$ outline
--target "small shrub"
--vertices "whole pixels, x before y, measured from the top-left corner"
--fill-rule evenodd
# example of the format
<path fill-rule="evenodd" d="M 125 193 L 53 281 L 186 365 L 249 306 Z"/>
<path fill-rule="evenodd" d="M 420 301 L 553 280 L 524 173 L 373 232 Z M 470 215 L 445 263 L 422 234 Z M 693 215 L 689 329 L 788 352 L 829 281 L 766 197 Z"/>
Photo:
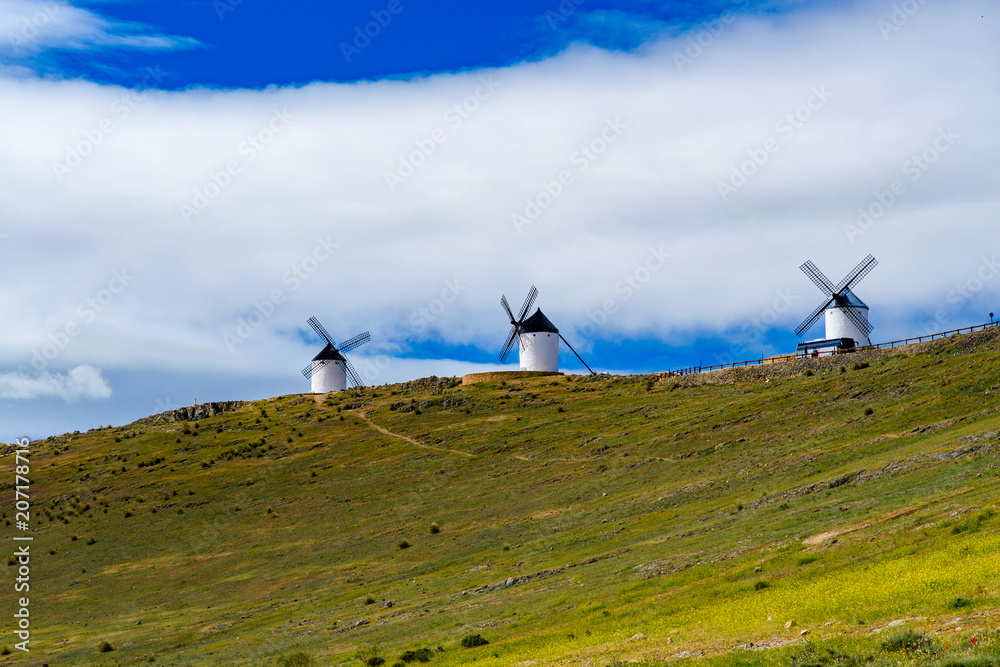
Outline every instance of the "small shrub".
<path fill-rule="evenodd" d="M 110 652 L 115 650 L 113 646 L 109 642 L 105 641 L 98 646 L 98 651 L 103 653 Z"/>
<path fill-rule="evenodd" d="M 976 515 L 968 517 L 952 528 L 952 534 L 957 535 L 964 532 L 978 532 L 984 523 L 996 515 L 992 510 L 985 510 Z"/>
<path fill-rule="evenodd" d="M 959 609 L 969 607 L 973 605 L 972 600 L 967 598 L 959 597 L 949 603 L 949 608 L 954 609 Z"/>
<path fill-rule="evenodd" d="M 808 555 L 802 557 L 798 559 L 797 564 L 799 566 L 807 565 L 818 560 L 818 557 L 813 555 Z"/>
<path fill-rule="evenodd" d="M 754 590 L 763 590 L 769 588 L 770 586 L 769 582 L 761 580 L 763 581 L 757 581 L 754 585 Z"/>
<path fill-rule="evenodd" d="M 87 543 L 85 544 L 90 545 L 96 544 L 96 540 L 94 537 L 90 537 L 87 542 Z"/>
<path fill-rule="evenodd" d="M 911 630 L 907 630 L 882 641 L 879 646 L 880 650 L 887 652 L 899 652 L 904 651 L 913 652 L 917 651 L 922 652 L 929 652 L 933 650 L 933 642 L 921 633 Z"/>
<path fill-rule="evenodd" d="M 866 416 L 870 416 L 874 414 L 874 409 L 870 406 L 865 409 L 864 414 Z"/>
<path fill-rule="evenodd" d="M 845 366 L 841 366 L 839 370 L 840 373 L 846 373 L 847 370 Z"/>
<path fill-rule="evenodd" d="M 804 376 L 808 377 L 812 377 L 814 374 L 814 373 L 811 369 L 807 369 L 804 373 Z"/>
<path fill-rule="evenodd" d="M 372 656 L 365 661 L 365 665 L 369 667 L 378 667 L 386 662 L 384 659 L 378 656 Z"/>
<path fill-rule="evenodd" d="M 472 648 L 487 645 L 490 643 L 479 634 L 473 634 L 465 637 L 461 640 L 461 646 L 464 648 Z"/>
<path fill-rule="evenodd" d="M 858 667 L 867 661 L 831 648 L 818 649 L 811 646 L 790 657 L 790 667 Z"/>
<path fill-rule="evenodd" d="M 282 667 L 312 667 L 316 664 L 314 659 L 310 656 L 301 652 L 287 656 L 279 656 L 277 659 L 277 664 Z"/>
<path fill-rule="evenodd" d="M 406 540 L 402 540 L 398 545 L 401 550 L 404 550 L 410 548 L 410 543 Z"/>
<path fill-rule="evenodd" d="M 432 534 L 436 534 L 440 532 L 440 525 L 435 522 L 430 525 L 430 533 Z"/>
<path fill-rule="evenodd" d="M 994 667 L 994 663 L 990 658 L 984 657 L 965 659 L 956 658 L 952 658 L 941 663 L 940 667 Z"/>
<path fill-rule="evenodd" d="M 869 362 L 857 362 L 852 366 L 852 370 L 856 371 L 865 369 L 869 368 Z"/>
<path fill-rule="evenodd" d="M 375 604 L 376 600 L 372 597 L 370 596 L 365 599 L 364 604 L 367 605 Z"/>
<path fill-rule="evenodd" d="M 9 647 L 5 645 L 0 650 L 0 655 L 9 655 L 13 652 L 12 651 Z"/>

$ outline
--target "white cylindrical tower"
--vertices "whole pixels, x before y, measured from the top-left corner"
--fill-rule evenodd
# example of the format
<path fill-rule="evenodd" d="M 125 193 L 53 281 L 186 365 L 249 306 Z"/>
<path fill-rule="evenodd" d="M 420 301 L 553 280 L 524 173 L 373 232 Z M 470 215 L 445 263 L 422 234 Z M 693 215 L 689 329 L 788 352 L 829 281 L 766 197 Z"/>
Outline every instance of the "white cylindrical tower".
<path fill-rule="evenodd" d="M 535 371 L 558 372 L 559 363 L 559 333 L 557 329 L 539 309 L 529 318 L 523 322 L 519 338 L 520 370 L 525 371 Z"/>
<path fill-rule="evenodd" d="M 313 372 L 311 376 L 311 393 L 326 393 L 345 390 L 347 386 L 347 380 L 344 360 L 337 350 L 329 345 L 313 359 Z"/>
<path fill-rule="evenodd" d="M 826 339 L 850 338 L 854 340 L 856 346 L 870 345 L 871 343 L 867 333 L 859 328 L 848 315 L 847 311 L 850 310 L 861 322 L 868 323 L 869 307 L 849 290 L 845 293 L 843 302 L 836 305 L 826 310 L 825 315 Z"/>

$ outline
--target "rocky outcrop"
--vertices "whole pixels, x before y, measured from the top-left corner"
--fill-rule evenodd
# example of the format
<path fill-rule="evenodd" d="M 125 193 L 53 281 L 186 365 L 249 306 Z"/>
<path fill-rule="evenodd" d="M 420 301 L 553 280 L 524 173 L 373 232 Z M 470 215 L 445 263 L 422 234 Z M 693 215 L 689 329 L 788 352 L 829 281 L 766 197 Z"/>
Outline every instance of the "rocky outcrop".
<path fill-rule="evenodd" d="M 197 421 L 209 417 L 236 410 L 248 404 L 246 401 L 224 401 L 199 404 L 165 412 L 138 420 L 135 424 L 149 424 L 153 425 L 183 421 Z"/>

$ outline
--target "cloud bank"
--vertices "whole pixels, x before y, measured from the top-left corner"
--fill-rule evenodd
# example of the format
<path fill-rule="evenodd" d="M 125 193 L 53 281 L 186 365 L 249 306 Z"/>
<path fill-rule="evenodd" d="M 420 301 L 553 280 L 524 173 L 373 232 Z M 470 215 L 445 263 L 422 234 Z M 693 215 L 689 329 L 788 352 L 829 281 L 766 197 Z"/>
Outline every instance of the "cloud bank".
<path fill-rule="evenodd" d="M 132 22 L 110 20 L 95 12 L 58 0 L 0 0 L 0 71 L 9 76 L 30 76 L 36 73 L 58 75 L 57 54 L 67 52 L 138 51 L 162 51 L 200 47 L 199 42 L 192 38 L 160 33 L 154 27 Z"/>
<path fill-rule="evenodd" d="M 796 267 L 808 258 L 832 275 L 843 275 L 870 251 L 881 263 L 859 288 L 880 340 L 908 335 L 931 320 L 940 331 L 988 309 L 1000 283 L 982 273 L 996 253 L 1000 133 L 997 126 L 1000 18 L 991 2 L 922 3 L 901 18 L 889 2 L 852 3 L 773 18 L 738 13 L 653 41 L 627 54 L 579 44 L 550 59 L 497 69 L 387 81 L 246 90 L 139 91 L 78 81 L 0 77 L 3 123 L 12 130 L 0 158 L 4 280 L 0 305 L 18 324 L 0 331 L 0 363 L 51 372 L 86 363 L 108 369 L 215 372 L 232 376 L 293 376 L 316 351 L 304 321 L 316 314 L 337 339 L 372 330 L 371 358 L 411 356 L 433 344 L 494 355 L 508 328 L 497 299 L 519 301 L 532 283 L 541 289 L 538 304 L 583 352 L 594 341 L 649 339 L 683 347 L 705 336 L 734 337 L 765 315 L 766 326 L 790 331 L 822 298 Z M 64 29 L 93 45 L 115 32 L 78 19 Z"/>
<path fill-rule="evenodd" d="M 61 398 L 66 401 L 109 399 L 112 395 L 111 387 L 102 375 L 100 369 L 85 365 L 74 367 L 66 374 L 44 373 L 34 376 L 21 372 L 8 373 L 0 375 L 0 399 L 23 400 L 31 400 L 45 398 Z"/>

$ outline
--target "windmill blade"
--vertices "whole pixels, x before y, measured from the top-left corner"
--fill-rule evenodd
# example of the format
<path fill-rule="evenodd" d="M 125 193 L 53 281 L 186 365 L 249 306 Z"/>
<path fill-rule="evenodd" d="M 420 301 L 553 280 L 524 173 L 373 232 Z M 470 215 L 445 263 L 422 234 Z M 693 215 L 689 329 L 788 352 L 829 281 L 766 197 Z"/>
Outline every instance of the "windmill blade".
<path fill-rule="evenodd" d="M 559 336 L 567 346 L 574 354 L 584 365 L 587 369 L 592 375 L 596 375 L 596 374 L 575 350 L 567 340 L 566 340 L 560 332 Z"/>
<path fill-rule="evenodd" d="M 800 268 L 814 283 L 822 292 L 828 296 L 832 296 L 836 291 L 834 287 L 827 277 L 815 266 L 811 260 L 801 265 Z"/>
<path fill-rule="evenodd" d="M 502 295 L 501 300 L 501 304 L 503 308 L 508 316 L 510 321 L 512 324 L 516 321 L 512 311 L 507 300 L 506 299 L 505 295 Z"/>
<path fill-rule="evenodd" d="M 307 321 L 316 333 L 330 345 L 336 348 L 336 344 L 332 338 L 319 321 L 314 317 L 310 317 Z"/>
<path fill-rule="evenodd" d="M 364 386 L 360 379 L 358 374 L 349 360 L 345 356 L 344 358 L 345 370 L 347 375 L 353 383 L 355 387 Z"/>
<path fill-rule="evenodd" d="M 330 362 L 330 360 L 322 360 L 318 361 L 310 362 L 310 365 L 303 369 L 302 373 L 307 379 L 311 379 L 312 375 L 322 368 Z"/>
<path fill-rule="evenodd" d="M 538 294 L 538 291 L 534 285 L 532 285 L 521 309 L 517 321 L 519 322 L 523 321 L 527 313 L 533 304 Z"/>
<path fill-rule="evenodd" d="M 856 327 L 868 337 L 873 328 L 870 324 L 862 318 L 853 308 L 847 307 L 842 307 L 841 309 Z M 857 345 L 861 343 L 861 341 L 856 341 Z"/>
<path fill-rule="evenodd" d="M 371 338 L 369 333 L 367 331 L 356 336 L 341 344 L 339 351 L 342 354 L 357 348 L 369 342 Z"/>
<path fill-rule="evenodd" d="M 803 336 L 806 331 L 812 327 L 815 322 L 819 317 L 829 306 L 835 302 L 835 299 L 831 298 L 813 311 L 799 326 L 794 332 L 800 337 Z"/>
<path fill-rule="evenodd" d="M 868 274 L 879 263 L 870 253 L 853 271 L 838 284 L 835 291 L 838 294 L 856 284 Z"/>
<path fill-rule="evenodd" d="M 501 363 L 505 363 L 505 360 L 509 353 L 517 336 L 518 330 L 517 325 L 511 327 L 511 329 L 506 340 L 499 357 Z"/>

